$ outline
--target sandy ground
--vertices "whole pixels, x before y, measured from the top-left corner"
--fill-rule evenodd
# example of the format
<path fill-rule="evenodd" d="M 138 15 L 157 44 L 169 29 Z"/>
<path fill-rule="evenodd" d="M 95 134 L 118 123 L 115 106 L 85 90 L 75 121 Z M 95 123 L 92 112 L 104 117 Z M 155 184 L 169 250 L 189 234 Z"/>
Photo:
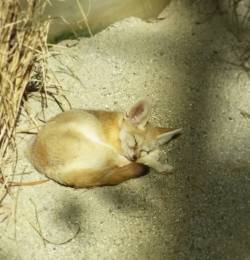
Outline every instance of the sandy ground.
<path fill-rule="evenodd" d="M 231 48 L 235 41 L 234 37 L 225 29 L 223 19 L 215 14 L 210 16 L 202 8 L 185 5 L 176 0 L 167 8 L 167 19 L 151 23 L 147 23 L 135 18 L 129 18 L 115 24 L 90 39 L 82 39 L 78 42 L 67 41 L 60 44 L 64 46 L 75 43 L 71 48 L 55 48 L 60 54 L 50 60 L 50 64 L 67 91 L 67 95 L 74 107 L 115 109 L 124 110 L 141 96 L 153 97 L 153 116 L 152 121 L 156 124 L 184 128 L 184 135 L 167 147 L 167 159 L 176 169 L 174 175 L 162 176 L 153 172 L 142 178 L 128 181 L 118 186 L 101 188 L 76 190 L 64 187 L 52 182 L 37 186 L 20 188 L 18 193 L 16 217 L 11 217 L 0 225 L 0 259 L 128 259 L 201 259 L 250 260 L 250 120 L 239 111 L 250 112 L 250 87 L 249 78 L 238 68 L 229 64 L 234 57 Z M 19 172 L 24 170 L 31 173 L 23 178 L 26 180 L 43 178 L 23 159 L 19 164 Z M 47 118 L 59 111 L 55 106 L 51 106 L 46 113 Z M 72 240 L 62 244 L 72 237 L 80 227 L 80 231 Z M 20 142 L 20 154 L 24 151 Z M 40 233 L 49 241 L 42 240 Z"/>

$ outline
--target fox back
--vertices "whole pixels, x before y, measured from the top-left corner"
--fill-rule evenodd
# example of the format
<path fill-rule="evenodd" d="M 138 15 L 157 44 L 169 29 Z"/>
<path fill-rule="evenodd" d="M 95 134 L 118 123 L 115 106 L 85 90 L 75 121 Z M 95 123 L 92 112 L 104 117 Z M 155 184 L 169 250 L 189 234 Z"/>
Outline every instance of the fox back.
<path fill-rule="evenodd" d="M 107 185 L 115 185 L 131 178 L 139 177 L 147 173 L 149 167 L 153 167 L 151 154 L 161 145 L 162 135 L 167 134 L 170 139 L 177 133 L 164 128 L 156 128 L 152 127 L 147 123 L 150 116 L 150 103 L 146 100 L 141 100 L 134 105 L 130 110 L 125 113 L 105 111 L 73 110 L 61 113 L 48 121 L 39 131 L 37 135 L 28 149 L 28 158 L 34 167 L 40 172 L 44 174 L 51 179 L 63 185 L 75 187 L 89 187 Z"/>

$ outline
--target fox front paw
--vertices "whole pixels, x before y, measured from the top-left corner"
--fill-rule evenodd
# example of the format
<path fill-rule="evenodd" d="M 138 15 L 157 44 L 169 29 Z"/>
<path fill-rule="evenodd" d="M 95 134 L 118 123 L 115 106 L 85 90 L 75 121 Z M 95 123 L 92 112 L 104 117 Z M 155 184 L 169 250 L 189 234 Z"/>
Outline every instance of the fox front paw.
<path fill-rule="evenodd" d="M 155 166 L 155 170 L 160 173 L 163 174 L 168 174 L 173 172 L 174 171 L 174 167 L 168 164 L 158 164 L 156 168 Z"/>

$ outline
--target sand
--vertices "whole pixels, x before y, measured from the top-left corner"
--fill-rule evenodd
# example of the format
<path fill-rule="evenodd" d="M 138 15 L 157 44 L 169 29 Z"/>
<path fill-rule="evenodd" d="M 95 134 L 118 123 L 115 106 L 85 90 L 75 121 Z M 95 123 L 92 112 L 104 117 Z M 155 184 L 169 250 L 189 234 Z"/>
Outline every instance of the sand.
<path fill-rule="evenodd" d="M 184 131 L 183 135 L 171 143 L 166 149 L 166 158 L 175 168 L 175 174 L 164 176 L 151 171 L 147 176 L 125 182 L 118 186 L 89 189 L 74 189 L 61 186 L 51 181 L 42 185 L 20 188 L 18 194 L 16 218 L 12 217 L 0 224 L 0 259 L 68 259 L 134 259 L 179 259 L 220 259 L 245 260 L 250 259 L 250 119 L 246 116 L 250 111 L 250 78 L 238 67 L 231 64 L 236 59 L 232 50 L 238 43 L 228 30 L 224 18 L 217 14 L 206 11 L 201 4 L 195 5 L 184 4 L 179 1 L 172 1 L 165 14 L 166 19 L 147 22 L 132 17 L 116 23 L 91 38 L 83 38 L 79 41 L 64 41 L 59 45 L 72 47 L 63 48 L 55 47 L 58 55 L 50 60 L 50 64 L 64 88 L 73 107 L 118 110 L 127 110 L 139 97 L 146 96 L 151 97 L 153 103 L 152 120 L 155 124 L 171 127 L 182 127 Z M 23 148 L 29 137 L 19 143 L 20 162 L 18 168 L 19 172 L 25 171 L 31 173 L 24 176 L 24 180 L 43 179 L 22 156 Z M 46 111 L 46 119 L 60 111 L 56 105 L 51 105 Z M 11 199 L 6 199 L 5 204 L 11 205 Z M 39 232 L 49 241 L 42 240 Z M 73 237 L 71 241 L 60 244 Z"/>

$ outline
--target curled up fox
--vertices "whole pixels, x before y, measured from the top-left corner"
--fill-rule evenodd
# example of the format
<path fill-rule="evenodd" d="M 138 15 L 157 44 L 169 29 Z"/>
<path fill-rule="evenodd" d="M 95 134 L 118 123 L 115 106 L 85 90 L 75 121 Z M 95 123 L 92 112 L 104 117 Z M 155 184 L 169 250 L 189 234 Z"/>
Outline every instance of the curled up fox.
<path fill-rule="evenodd" d="M 171 166 L 165 163 L 160 162 L 160 146 L 167 143 L 173 138 L 181 133 L 181 129 L 172 130 L 167 128 L 153 127 L 149 122 L 151 107 L 151 102 L 146 99 L 141 99 L 126 112 L 94 111 L 77 109 L 63 112 L 49 120 L 40 130 L 27 151 L 28 158 L 36 170 L 44 174 L 49 178 L 63 185 L 79 188 L 83 187 L 87 188 L 96 186 L 115 185 L 132 178 L 139 177 L 146 174 L 150 167 L 161 173 L 168 172 L 172 170 Z"/>

